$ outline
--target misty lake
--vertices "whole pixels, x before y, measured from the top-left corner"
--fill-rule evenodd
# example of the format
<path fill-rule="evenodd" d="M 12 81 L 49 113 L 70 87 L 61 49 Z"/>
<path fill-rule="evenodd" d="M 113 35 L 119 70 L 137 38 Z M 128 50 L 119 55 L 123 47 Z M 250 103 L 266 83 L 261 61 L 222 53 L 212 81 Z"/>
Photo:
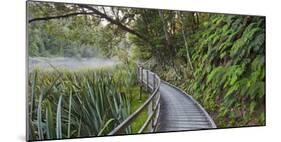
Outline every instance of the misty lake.
<path fill-rule="evenodd" d="M 29 57 L 28 60 L 28 64 L 29 72 L 33 70 L 35 68 L 41 68 L 45 69 L 52 68 L 51 65 L 57 68 L 62 68 L 66 69 L 73 70 L 88 68 L 98 68 L 108 66 L 112 66 L 117 64 L 118 62 L 117 60 L 105 58 L 79 58 L 61 57 L 54 57 L 50 58 L 44 57 Z"/>

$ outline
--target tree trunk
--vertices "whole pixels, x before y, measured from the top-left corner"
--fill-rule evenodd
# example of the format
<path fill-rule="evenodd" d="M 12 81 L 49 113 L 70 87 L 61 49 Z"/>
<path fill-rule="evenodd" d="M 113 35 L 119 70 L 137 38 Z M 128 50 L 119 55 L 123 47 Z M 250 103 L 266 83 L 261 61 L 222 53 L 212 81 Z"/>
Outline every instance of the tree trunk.
<path fill-rule="evenodd" d="M 196 28 L 199 28 L 200 21 L 199 20 L 199 13 L 196 12 L 195 14 L 196 20 Z"/>
<path fill-rule="evenodd" d="M 168 56 L 168 61 L 171 59 L 169 52 L 170 51 L 172 51 L 172 49 L 170 37 L 167 26 L 167 22 L 165 21 L 163 12 L 160 10 L 159 11 L 159 15 L 163 25 L 163 29 L 165 36 L 166 43 L 166 47 L 168 52 L 167 54 Z M 170 62 L 166 62 L 168 63 Z"/>
<path fill-rule="evenodd" d="M 186 49 L 187 63 L 188 64 L 189 62 L 189 65 L 192 71 L 193 71 L 193 67 L 189 53 L 189 50 L 187 42 L 185 33 L 184 28 L 184 24 L 182 20 L 182 18 L 179 12 L 179 18 L 181 22 L 182 35 L 183 37 Z"/>

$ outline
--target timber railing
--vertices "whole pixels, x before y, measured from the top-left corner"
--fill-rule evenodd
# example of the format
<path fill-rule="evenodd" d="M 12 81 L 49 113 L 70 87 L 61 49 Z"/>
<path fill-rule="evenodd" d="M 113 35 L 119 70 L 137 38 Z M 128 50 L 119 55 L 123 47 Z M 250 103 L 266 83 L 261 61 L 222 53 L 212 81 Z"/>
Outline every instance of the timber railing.
<path fill-rule="evenodd" d="M 143 68 L 143 66 L 139 65 L 137 69 L 137 77 L 140 87 L 140 100 L 142 95 L 142 90 L 143 86 L 147 91 L 151 92 L 150 93 L 147 100 L 134 112 L 116 127 L 107 135 L 125 134 L 126 133 L 126 129 L 130 127 L 130 126 L 135 120 L 139 115 L 147 109 L 147 113 L 148 113 L 146 121 L 144 123 L 137 133 L 149 132 L 153 132 L 156 131 L 158 124 L 160 109 L 160 87 L 161 81 L 157 74 L 154 73 L 148 70 Z"/>

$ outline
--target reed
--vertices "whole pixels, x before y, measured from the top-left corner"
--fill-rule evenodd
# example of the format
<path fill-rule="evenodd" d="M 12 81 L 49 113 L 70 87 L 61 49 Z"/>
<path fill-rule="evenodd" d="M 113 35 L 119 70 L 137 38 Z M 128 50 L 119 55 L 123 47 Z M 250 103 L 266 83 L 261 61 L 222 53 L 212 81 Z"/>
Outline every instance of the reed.
<path fill-rule="evenodd" d="M 29 121 L 29 140 L 55 139 L 91 136 L 104 136 L 131 114 L 131 98 L 130 94 L 133 93 L 131 88 L 136 85 L 136 79 L 135 68 L 133 67 L 116 66 L 112 68 L 95 69 L 89 70 L 73 71 L 54 69 L 56 70 L 46 70 L 36 69 L 29 73 L 28 89 L 29 93 L 28 107 L 29 109 L 28 117 Z M 131 133 L 131 128 L 127 128 L 126 133 Z"/>

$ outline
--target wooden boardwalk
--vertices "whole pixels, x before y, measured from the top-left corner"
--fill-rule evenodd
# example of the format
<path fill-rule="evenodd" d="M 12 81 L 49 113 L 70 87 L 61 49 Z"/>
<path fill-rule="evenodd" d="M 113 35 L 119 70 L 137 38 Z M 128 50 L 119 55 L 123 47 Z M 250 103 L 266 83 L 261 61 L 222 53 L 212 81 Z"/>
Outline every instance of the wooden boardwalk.
<path fill-rule="evenodd" d="M 216 126 L 212 119 L 209 115 L 199 103 L 197 102 L 190 96 L 181 90 L 174 86 L 166 82 L 162 81 L 160 87 L 160 115 L 158 125 L 158 129 L 155 131 L 162 132 L 172 131 L 193 130 L 216 128 Z M 153 84 L 153 82 L 152 78 L 153 78 L 152 74 L 149 74 L 149 85 Z M 145 77 L 147 72 L 143 72 Z"/>
<path fill-rule="evenodd" d="M 190 96 L 188 96 L 181 91 L 166 83 L 162 82 L 160 88 L 160 92 L 161 96 L 160 101 L 161 106 L 160 110 L 160 114 L 159 127 L 158 131 L 162 132 L 169 131 L 191 130 L 204 129 L 215 128 L 216 126 L 215 125 L 209 116 Z"/>
<path fill-rule="evenodd" d="M 202 106 L 189 95 L 184 92 L 180 89 L 173 85 L 163 81 L 154 73 L 141 67 L 138 67 L 138 80 L 140 84 L 141 88 L 147 89 L 150 93 L 148 99 L 134 112 L 122 122 L 111 131 L 108 135 L 123 134 L 127 134 L 126 130 L 139 115 L 142 112 L 147 109 L 148 116 L 144 123 L 137 133 L 150 132 L 166 132 L 175 131 L 194 130 L 216 128 L 216 126 L 212 119 Z"/>

